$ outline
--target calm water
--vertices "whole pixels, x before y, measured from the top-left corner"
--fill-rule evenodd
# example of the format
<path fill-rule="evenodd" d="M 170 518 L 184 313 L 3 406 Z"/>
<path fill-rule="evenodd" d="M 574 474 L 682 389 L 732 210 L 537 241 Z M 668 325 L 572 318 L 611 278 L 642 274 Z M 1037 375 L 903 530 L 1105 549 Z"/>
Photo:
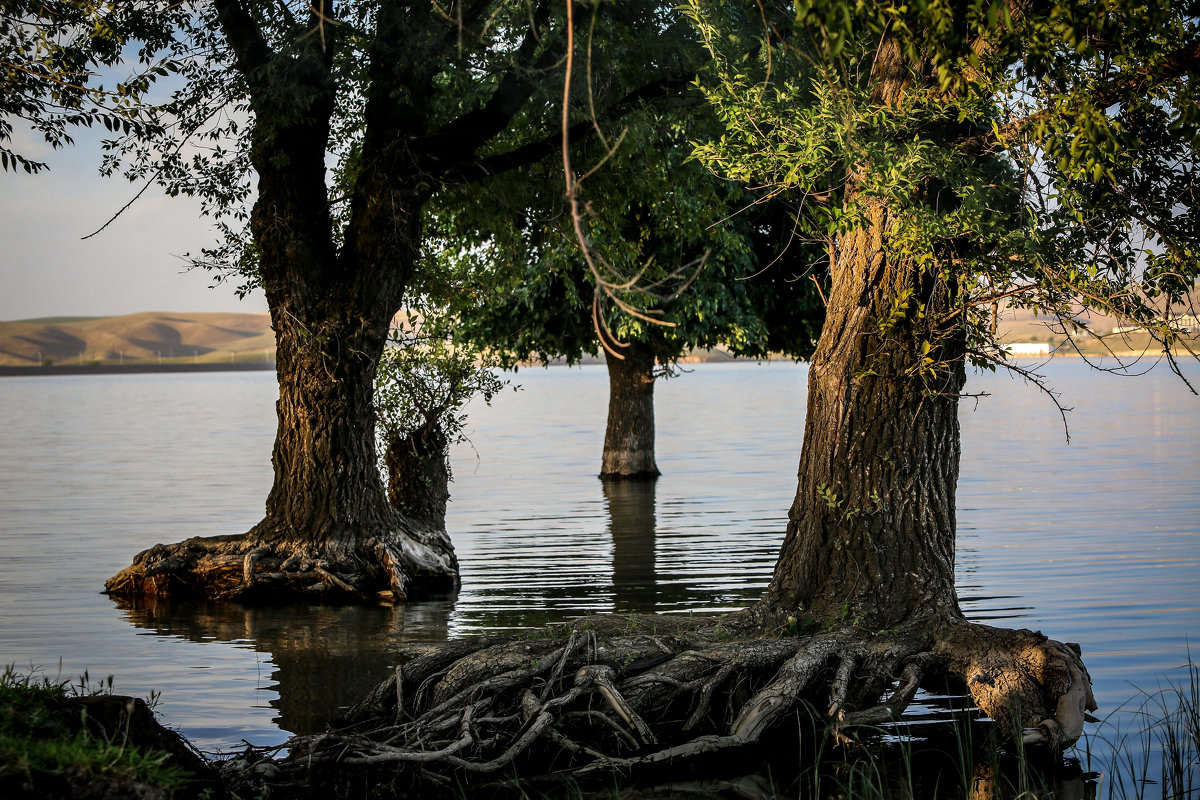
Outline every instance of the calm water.
<path fill-rule="evenodd" d="M 291 732 L 311 732 L 385 675 L 392 650 L 406 642 L 541 624 L 596 611 L 631 610 L 674 612 L 738 608 L 756 598 L 769 577 L 795 485 L 807 375 L 804 365 L 704 364 L 658 388 L 659 465 L 664 474 L 654 487 L 606 487 L 596 479 L 605 419 L 606 377 L 602 367 L 521 370 L 515 379 L 522 387 L 471 413 L 472 443 L 456 447 L 449 527 L 461 560 L 463 588 L 456 598 L 389 608 L 308 608 L 248 610 L 227 606 L 122 611 L 97 591 L 139 549 L 192 536 L 242 532 L 258 520 L 269 483 L 275 387 L 272 373 L 9 378 L 0 385 L 0 662 L 66 677 L 115 675 L 117 691 L 138 695 L 161 691 L 160 715 L 204 748 L 280 743 Z M 1135 380 L 1096 373 L 1077 360 L 1058 359 L 1044 369 L 1072 411 L 1069 447 L 1053 404 L 1022 382 L 995 375 L 973 377 L 968 390 L 992 395 L 964 406 L 958 554 L 959 592 L 968 615 L 1081 643 L 1103 713 L 1180 671 L 1190 639 L 1200 642 L 1200 401 L 1162 366 Z"/>

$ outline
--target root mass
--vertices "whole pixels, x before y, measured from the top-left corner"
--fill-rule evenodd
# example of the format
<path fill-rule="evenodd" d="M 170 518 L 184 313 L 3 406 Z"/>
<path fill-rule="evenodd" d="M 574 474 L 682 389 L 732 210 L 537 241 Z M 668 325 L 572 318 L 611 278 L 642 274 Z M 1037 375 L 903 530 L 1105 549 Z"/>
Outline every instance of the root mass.
<path fill-rule="evenodd" d="M 740 621 L 737 615 L 727 620 L 599 615 L 538 638 L 489 639 L 408 647 L 395 671 L 324 734 L 293 738 L 289 755 L 270 770 L 279 786 L 310 779 L 319 772 L 332 782 L 364 774 L 402 790 L 459 783 L 501 784 L 514 774 L 525 784 L 550 785 L 618 772 L 631 780 L 708 770 L 746 752 L 764 753 L 773 739 L 828 735 L 852 737 L 856 728 L 898 720 L 919 689 L 966 691 L 1006 737 L 1058 752 L 1081 734 L 1085 712 L 1095 708 L 1088 677 L 1076 648 L 1027 630 L 1003 630 L 952 619 L 920 621 L 895 630 L 870 634 L 847 628 L 787 637 L 779 631 L 741 630 L 731 639 L 727 625 Z M 252 753 L 228 763 L 227 772 L 262 777 Z"/>

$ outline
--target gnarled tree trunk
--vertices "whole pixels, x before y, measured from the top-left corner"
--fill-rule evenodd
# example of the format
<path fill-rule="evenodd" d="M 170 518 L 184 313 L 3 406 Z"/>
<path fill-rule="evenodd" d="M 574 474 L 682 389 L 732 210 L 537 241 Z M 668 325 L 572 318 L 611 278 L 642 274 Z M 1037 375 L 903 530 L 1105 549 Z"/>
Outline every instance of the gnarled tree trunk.
<path fill-rule="evenodd" d="M 835 679 L 829 714 L 846 719 L 886 719 L 908 703 L 902 696 L 884 711 L 867 711 L 891 681 L 909 671 L 912 691 L 923 684 L 940 691 L 963 689 L 1010 735 L 1060 748 L 1081 735 L 1085 711 L 1094 707 L 1089 680 L 1076 650 L 1031 631 L 1011 631 L 970 624 L 962 616 L 954 589 L 955 497 L 960 455 L 958 401 L 965 381 L 963 332 L 951 320 L 956 287 L 887 247 L 893 225 L 902 224 L 882 204 L 869 202 L 866 227 L 842 236 L 838 243 L 824 329 L 810 369 L 808 411 L 796 495 L 773 578 L 763 599 L 744 615 L 759 628 L 837 630 L 853 632 L 847 640 L 803 660 L 796 675 L 785 672 L 742 712 L 741 731 L 762 731 L 811 686 L 817 663 L 858 671 L 856 682 Z M 862 635 L 889 642 L 883 668 L 854 641 Z"/>
<path fill-rule="evenodd" d="M 960 458 L 958 400 L 964 381 L 962 333 L 952 330 L 928 330 L 923 338 L 916 320 L 919 307 L 929 319 L 949 311 L 954 288 L 917 269 L 910 259 L 889 257 L 884 241 L 895 222 L 886 209 L 876 204 L 870 210 L 870 227 L 844 236 L 838 246 L 824 328 L 810 368 L 807 415 L 796 496 L 790 510 L 788 530 L 764 604 L 827 622 L 849 623 L 879 629 L 921 616 L 959 616 L 954 589 L 955 497 Z M 879 321 L 891 319 L 894 325 L 881 333 Z M 923 363 L 925 341 L 933 363 Z"/>
<path fill-rule="evenodd" d="M 457 562 L 443 526 L 403 515 L 390 505 L 378 472 L 375 450 L 374 375 L 394 306 L 377 300 L 347 300 L 343 293 L 356 290 L 355 285 L 313 287 L 304 284 L 290 264 L 279 268 L 280 284 L 268 288 L 277 340 L 278 428 L 272 459 L 275 476 L 263 520 L 245 535 L 193 539 L 173 546 L 158 545 L 138 555 L 131 566 L 109 580 L 105 588 L 111 595 L 156 595 L 276 601 L 291 596 L 319 599 L 406 599 L 415 591 L 453 589 L 457 580 Z M 396 280 L 382 274 L 372 277 L 364 271 L 361 290 L 372 284 L 383 289 Z M 358 308 L 370 317 L 349 316 L 347 308 Z"/>
<path fill-rule="evenodd" d="M 655 354 L 650 345 L 634 340 L 620 350 L 621 359 L 609 354 L 606 360 L 610 390 L 607 423 L 600 476 L 602 480 L 653 479 L 660 475 L 655 459 L 655 430 L 653 401 Z"/>

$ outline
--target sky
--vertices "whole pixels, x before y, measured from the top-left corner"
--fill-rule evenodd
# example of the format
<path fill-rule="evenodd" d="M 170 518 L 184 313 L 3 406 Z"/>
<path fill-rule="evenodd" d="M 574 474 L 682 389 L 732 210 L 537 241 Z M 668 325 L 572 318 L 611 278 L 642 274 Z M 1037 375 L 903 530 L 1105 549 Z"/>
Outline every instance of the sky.
<path fill-rule="evenodd" d="M 235 311 L 253 313 L 267 310 L 261 292 L 239 301 L 231 284 L 210 288 L 212 277 L 201 270 L 187 271 L 182 255 L 216 242 L 210 220 L 200 217 L 198 203 L 187 198 L 168 198 L 152 187 L 101 234 L 82 242 L 81 238 L 97 229 L 135 195 L 140 187 L 121 178 L 99 178 L 100 134 L 76 131 L 77 146 L 56 151 L 31 138 L 14 136 L 14 148 L 25 156 L 49 162 L 51 171 L 33 175 L 21 172 L 0 172 L 0 321 L 56 316 L 105 316 L 148 311 Z"/>

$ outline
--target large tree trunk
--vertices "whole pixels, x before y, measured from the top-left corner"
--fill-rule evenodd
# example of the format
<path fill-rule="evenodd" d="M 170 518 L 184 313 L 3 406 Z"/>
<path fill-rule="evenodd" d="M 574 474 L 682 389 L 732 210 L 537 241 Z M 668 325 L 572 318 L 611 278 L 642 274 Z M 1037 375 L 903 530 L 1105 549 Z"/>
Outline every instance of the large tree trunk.
<path fill-rule="evenodd" d="M 846 622 L 884 629 L 919 616 L 959 617 L 954 588 L 955 494 L 959 463 L 958 397 L 964 382 L 962 333 L 952 330 L 922 329 L 916 318 L 920 307 L 928 320 L 948 312 L 955 288 L 917 269 L 910 259 L 890 257 L 884 242 L 894 221 L 884 207 L 871 207 L 869 228 L 843 236 L 837 251 L 825 324 L 810 370 L 808 406 L 797 493 L 789 513 L 788 530 L 766 598 L 768 604 L 824 622 Z M 881 319 L 894 323 L 881 332 Z"/>
<path fill-rule="evenodd" d="M 267 500 L 265 518 L 246 535 L 192 539 L 174 546 L 158 545 L 136 556 L 133 565 L 109 580 L 105 590 L 114 595 L 191 596 L 277 602 L 290 596 L 317 599 L 405 599 L 416 593 L 454 588 L 457 580 L 457 562 L 443 526 L 403 515 L 390 505 L 379 475 L 375 451 L 374 374 L 393 309 L 372 301 L 344 297 L 345 287 L 323 287 L 318 292 L 295 282 L 270 289 L 272 316 L 277 335 L 278 429 L 272 460 L 276 477 Z M 380 274 L 377 285 L 387 286 L 388 278 Z M 310 306 L 302 301 L 307 297 L 320 298 Z M 346 313 L 355 307 L 361 316 Z"/>
<path fill-rule="evenodd" d="M 655 461 L 655 434 L 653 396 L 655 355 L 650 345 L 632 340 L 628 345 L 620 350 L 623 359 L 609 355 L 606 360 L 610 387 L 607 423 L 600 476 L 604 480 L 637 479 L 654 479 L 660 474 Z"/>
<path fill-rule="evenodd" d="M 955 493 L 960 461 L 959 398 L 965 382 L 965 330 L 955 305 L 962 302 L 953 272 L 920 262 L 897 246 L 905 219 L 879 200 L 860 198 L 866 213 L 861 228 L 840 235 L 833 256 L 826 319 L 810 371 L 808 409 L 796 496 L 790 510 L 788 529 L 767 594 L 747 616 L 759 624 L 894 633 L 896 646 L 911 651 L 883 673 L 861 670 L 858 682 L 849 684 L 849 674 L 835 678 L 830 715 L 841 715 L 874 702 L 906 662 L 912 690 L 923 683 L 944 692 L 948 685 L 967 688 L 980 709 L 997 721 L 1008 735 L 1059 748 L 1080 736 L 1086 710 L 1096 707 L 1078 650 L 1033 632 L 996 629 L 965 622 L 954 591 Z M 908 63 L 896 41 L 885 38 L 875 56 L 873 100 L 882 105 L 897 105 L 929 65 Z M 806 682 L 782 673 L 756 703 L 748 703 L 735 730 L 759 731 L 777 717 L 780 697 L 798 696 Z M 841 669 L 854 670 L 862 655 L 841 656 Z M 811 678 L 812 657 L 800 671 Z M 931 197 L 941 194 L 936 187 L 924 187 Z M 951 190 L 938 203 L 953 202 Z"/>

